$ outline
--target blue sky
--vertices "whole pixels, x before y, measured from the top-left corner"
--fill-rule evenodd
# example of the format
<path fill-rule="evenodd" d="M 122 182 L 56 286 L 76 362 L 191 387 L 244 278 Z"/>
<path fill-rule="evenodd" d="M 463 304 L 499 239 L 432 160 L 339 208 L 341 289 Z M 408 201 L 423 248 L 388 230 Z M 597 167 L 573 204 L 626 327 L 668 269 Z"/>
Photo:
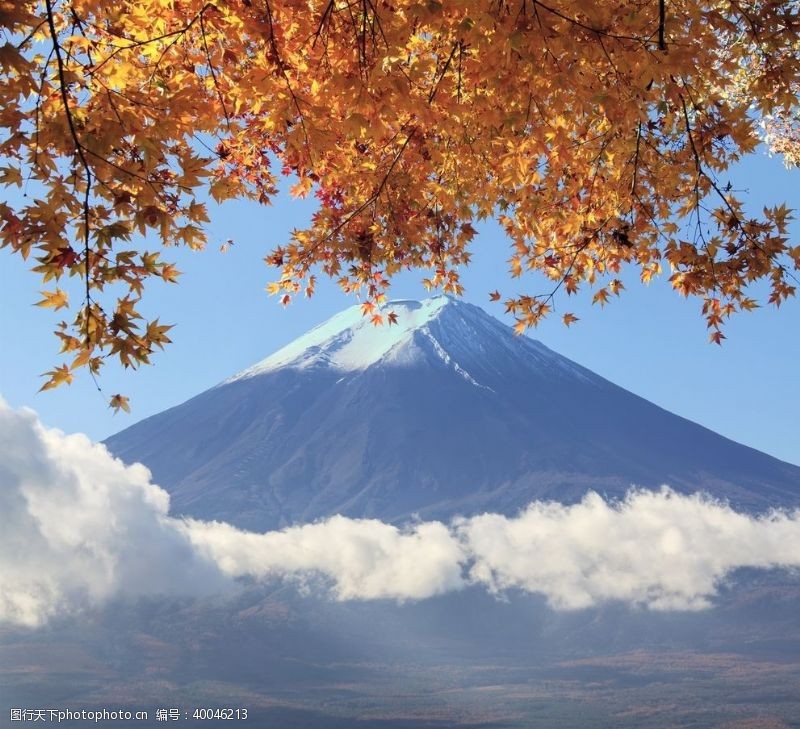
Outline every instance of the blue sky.
<path fill-rule="evenodd" d="M 33 306 L 42 287 L 24 262 L 1 250 L 0 258 L 0 395 L 13 406 L 27 405 L 37 410 L 45 423 L 70 432 L 79 430 L 99 440 L 145 417 L 180 403 L 258 360 L 353 302 L 332 283 L 322 280 L 313 299 L 299 299 L 284 310 L 263 288 L 275 275 L 261 260 L 272 247 L 286 241 L 292 227 L 303 227 L 313 209 L 313 201 L 299 201 L 282 194 L 270 208 L 234 202 L 213 209 L 209 249 L 200 253 L 177 249 L 168 252 L 184 273 L 178 285 L 152 285 L 142 312 L 177 325 L 170 334 L 174 343 L 154 358 L 155 365 L 132 373 L 109 367 L 101 378 L 102 395 L 87 376 L 80 376 L 72 386 L 36 394 L 43 381 L 38 375 L 60 362 L 52 330 L 59 314 Z M 768 307 L 736 317 L 726 328 L 727 339 L 722 347 L 709 344 L 698 300 L 684 300 L 670 289 L 665 277 L 645 287 L 632 280 L 625 293 L 603 309 L 590 305 L 588 290 L 577 297 L 557 299 L 558 313 L 572 311 L 582 320 L 568 329 L 555 316 L 530 334 L 552 348 L 618 384 L 666 408 L 733 439 L 800 465 L 800 302 L 794 299 L 780 308 Z M 547 292 L 547 283 L 535 277 L 513 281 L 507 276 L 508 241 L 496 224 L 481 225 L 471 266 L 462 271 L 466 300 L 513 324 L 500 303 L 489 303 L 489 292 L 498 289 L 505 294 Z M 751 209 L 783 201 L 800 209 L 795 173 L 784 170 L 780 161 L 761 154 L 750 157 L 731 177 L 735 188 L 747 188 Z M 429 295 L 419 283 L 424 273 L 412 272 L 397 278 L 391 292 L 394 298 L 419 298 Z M 107 398 L 118 391 L 131 397 L 132 415 L 111 413 Z M 230 237 L 236 242 L 227 254 L 219 253 L 219 246 Z M 800 225 L 794 224 L 793 233 L 800 236 Z"/>

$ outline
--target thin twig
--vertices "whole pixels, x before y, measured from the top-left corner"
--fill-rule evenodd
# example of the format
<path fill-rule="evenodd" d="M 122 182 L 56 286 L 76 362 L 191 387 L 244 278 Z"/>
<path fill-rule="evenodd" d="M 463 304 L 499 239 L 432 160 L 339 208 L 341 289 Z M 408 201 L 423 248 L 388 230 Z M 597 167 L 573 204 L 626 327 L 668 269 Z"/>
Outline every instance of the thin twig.
<path fill-rule="evenodd" d="M 459 48 L 460 42 L 458 42 L 453 45 L 449 56 L 444 65 L 443 69 L 429 95 L 428 100 L 429 104 L 433 102 L 440 85 L 451 63 L 457 49 Z"/>
<path fill-rule="evenodd" d="M 51 0 L 45 0 L 48 26 L 57 62 L 60 92 L 69 130 L 74 143 L 76 152 L 85 171 L 86 185 L 83 203 L 84 233 L 85 285 L 85 344 L 88 349 L 91 344 L 89 324 L 92 303 L 89 253 L 90 241 L 90 209 L 89 204 L 93 178 L 91 168 L 84 153 L 84 148 L 78 136 L 73 117 L 69 104 L 69 99 L 65 77 L 65 69 L 54 21 Z"/>
<path fill-rule="evenodd" d="M 204 19 L 201 12 L 200 19 L 200 26 L 202 39 L 210 72 L 225 118 L 229 132 L 231 127 L 229 114 L 225 102 L 211 58 L 207 42 Z"/>

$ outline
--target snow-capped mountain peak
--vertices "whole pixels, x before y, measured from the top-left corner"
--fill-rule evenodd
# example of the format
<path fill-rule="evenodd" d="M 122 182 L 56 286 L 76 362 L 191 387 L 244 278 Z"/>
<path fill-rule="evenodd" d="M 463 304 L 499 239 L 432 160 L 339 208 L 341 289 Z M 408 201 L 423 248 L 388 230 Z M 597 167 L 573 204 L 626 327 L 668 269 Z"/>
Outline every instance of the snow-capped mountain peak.
<path fill-rule="evenodd" d="M 437 316 L 450 301 L 448 297 L 440 296 L 420 301 L 402 300 L 389 302 L 382 307 L 382 313 L 394 312 L 397 316 L 397 324 L 376 326 L 364 315 L 359 304 L 349 307 L 249 368 L 234 376 L 231 380 L 243 379 L 287 367 L 303 369 L 319 365 L 342 371 L 355 371 L 364 369 L 380 360 L 400 345 L 408 342 L 413 332 L 420 329 Z"/>
<path fill-rule="evenodd" d="M 351 372 L 365 369 L 381 361 L 398 365 L 412 365 L 422 354 L 419 345 L 419 337 L 429 340 L 435 353 L 444 361 L 450 363 L 450 356 L 432 336 L 429 325 L 447 310 L 450 317 L 469 318 L 476 315 L 468 310 L 475 308 L 443 295 L 419 301 L 409 300 L 396 300 L 388 302 L 381 307 L 385 324 L 376 326 L 368 316 L 364 316 L 359 304 L 344 310 L 269 356 L 233 377 L 229 381 L 252 377 L 284 368 L 304 369 L 320 366 L 343 372 Z M 385 318 L 390 312 L 395 314 L 397 323 L 391 324 Z"/>
<path fill-rule="evenodd" d="M 512 361 L 525 363 L 528 367 L 551 370 L 584 380 L 592 374 L 551 351 L 540 343 L 527 337 L 517 337 L 510 328 L 475 306 L 449 296 L 441 295 L 420 301 L 394 300 L 383 305 L 384 324 L 375 326 L 369 316 L 364 316 L 359 304 L 344 310 L 254 365 L 225 381 L 231 382 L 287 369 L 303 370 L 321 368 L 344 373 L 362 371 L 379 363 L 386 366 L 412 367 L 426 360 L 449 367 L 471 384 L 483 387 L 480 374 L 472 371 L 476 368 L 490 379 Z M 388 313 L 394 313 L 397 322 L 391 325 L 387 320 Z"/>
<path fill-rule="evenodd" d="M 513 513 L 533 499 L 580 500 L 589 488 L 613 497 L 624 495 L 632 484 L 656 489 L 665 483 L 682 492 L 705 490 L 744 509 L 799 503 L 800 470 L 728 440 L 637 397 L 526 336 L 516 336 L 511 328 L 475 306 L 443 296 L 420 301 L 395 301 L 385 304 L 382 313 L 395 312 L 397 325 L 374 326 L 358 306 L 346 310 L 249 369 L 178 406 L 136 424 L 106 442 L 117 456 L 149 466 L 157 482 L 170 490 L 175 512 L 206 519 L 222 519 L 250 529 L 275 528 L 335 514 L 401 520 L 417 515 L 434 519 L 488 511 Z"/>

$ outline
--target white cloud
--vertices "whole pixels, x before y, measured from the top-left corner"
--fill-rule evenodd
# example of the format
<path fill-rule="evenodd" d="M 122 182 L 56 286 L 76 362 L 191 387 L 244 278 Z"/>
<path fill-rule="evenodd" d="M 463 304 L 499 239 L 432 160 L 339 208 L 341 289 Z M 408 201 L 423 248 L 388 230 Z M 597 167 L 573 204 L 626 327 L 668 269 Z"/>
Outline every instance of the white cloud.
<path fill-rule="evenodd" d="M 15 412 L 0 400 L 0 621 L 35 626 L 52 616 L 88 608 L 120 595 L 169 594 L 201 595 L 230 587 L 236 577 L 292 580 L 310 591 L 322 579 L 333 599 L 376 599 L 417 600 L 480 583 L 493 592 L 516 589 L 543 594 L 555 609 L 577 609 L 615 600 L 662 610 L 707 608 L 721 579 L 737 567 L 800 567 L 800 513 L 775 513 L 759 517 L 739 513 L 705 496 L 680 496 L 666 489 L 659 492 L 634 491 L 619 504 L 610 504 L 594 493 L 575 505 L 536 502 L 514 518 L 490 513 L 450 523 L 422 522 L 401 528 L 375 520 L 334 517 L 321 522 L 261 534 L 246 532 L 224 523 L 177 519 L 168 516 L 168 493 L 150 482 L 150 472 L 141 465 L 126 466 L 88 438 L 44 428 L 29 409 Z"/>
<path fill-rule="evenodd" d="M 201 593 L 216 590 L 226 581 L 216 566 L 198 554 L 173 519 L 167 517 L 169 494 L 151 483 L 149 471 L 142 465 L 126 466 L 83 435 L 65 435 L 59 431 L 42 428 L 31 410 L 14 411 L 0 400 L 0 621 L 36 626 L 55 613 L 71 612 L 121 594 Z"/>
<path fill-rule="evenodd" d="M 297 580 L 304 584 L 316 574 L 330 580 L 333 595 L 338 599 L 380 599 L 413 600 L 429 597 L 458 589 L 464 585 L 461 575 L 464 556 L 462 546 L 448 527 L 439 522 L 425 522 L 403 529 L 375 520 L 357 519 L 335 516 L 324 521 L 261 534 L 243 532 L 226 523 L 187 521 L 187 532 L 199 552 L 216 561 L 225 573 L 234 576 L 274 577 Z"/>
<path fill-rule="evenodd" d="M 544 594 L 554 609 L 578 609 L 615 599 L 656 609 L 695 609 L 708 607 L 718 584 L 725 575 L 739 567 L 800 567 L 800 514 L 775 513 L 758 517 L 742 514 L 704 495 L 681 496 L 665 488 L 658 492 L 633 490 L 622 503 L 610 504 L 592 492 L 579 503 L 568 507 L 557 503 L 534 503 L 514 519 L 491 513 L 456 522 L 456 528 L 471 558 L 470 579 L 495 591 L 513 588 Z"/>

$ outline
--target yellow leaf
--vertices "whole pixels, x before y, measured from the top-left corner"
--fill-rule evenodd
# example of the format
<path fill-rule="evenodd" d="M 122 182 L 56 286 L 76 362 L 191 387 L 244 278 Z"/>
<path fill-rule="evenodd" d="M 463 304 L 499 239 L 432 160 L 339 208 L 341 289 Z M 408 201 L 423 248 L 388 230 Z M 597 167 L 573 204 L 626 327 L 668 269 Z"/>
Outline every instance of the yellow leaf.
<path fill-rule="evenodd" d="M 52 292 L 42 291 L 40 292 L 44 298 L 35 304 L 37 306 L 57 310 L 68 306 L 68 295 L 62 290 L 57 288 L 56 290 Z"/>
<path fill-rule="evenodd" d="M 74 359 L 71 364 L 69 368 L 73 370 L 78 368 L 84 366 L 89 363 L 92 353 L 92 349 L 88 348 L 84 348 Z"/>
<path fill-rule="evenodd" d="M 63 384 L 70 384 L 74 378 L 67 365 L 63 365 L 41 375 L 49 378 L 47 382 L 40 388 L 40 392 L 55 388 Z"/>

